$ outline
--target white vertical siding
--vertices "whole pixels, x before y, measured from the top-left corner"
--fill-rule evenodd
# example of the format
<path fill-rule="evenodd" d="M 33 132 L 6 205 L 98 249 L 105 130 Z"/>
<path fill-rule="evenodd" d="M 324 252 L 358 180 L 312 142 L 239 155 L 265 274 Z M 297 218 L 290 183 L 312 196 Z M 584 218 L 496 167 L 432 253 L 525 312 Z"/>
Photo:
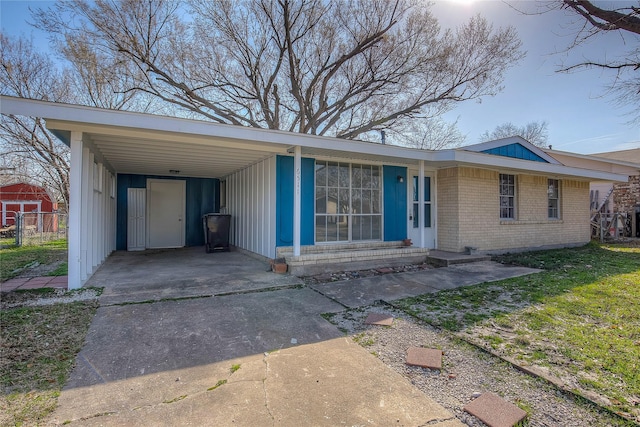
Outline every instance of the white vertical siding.
<path fill-rule="evenodd" d="M 275 156 L 257 163 L 226 177 L 227 187 L 227 212 L 232 215 L 231 228 L 231 244 L 252 252 L 271 258 L 275 258 L 275 228 L 276 224 L 275 211 L 275 188 L 276 160 Z"/>
<path fill-rule="evenodd" d="M 142 250 L 146 249 L 146 189 L 142 188 L 128 188 L 127 203 L 127 251 Z"/>
<path fill-rule="evenodd" d="M 79 289 L 115 248 L 116 199 L 110 195 L 115 195 L 115 190 L 110 187 L 115 183 L 110 179 L 111 173 L 102 165 L 94 166 L 94 162 L 100 163 L 101 156 L 91 145 L 82 140 L 82 134 L 78 132 L 72 132 L 70 144 L 72 148 L 70 190 L 69 249 L 69 272 L 68 285 L 70 289 Z"/>

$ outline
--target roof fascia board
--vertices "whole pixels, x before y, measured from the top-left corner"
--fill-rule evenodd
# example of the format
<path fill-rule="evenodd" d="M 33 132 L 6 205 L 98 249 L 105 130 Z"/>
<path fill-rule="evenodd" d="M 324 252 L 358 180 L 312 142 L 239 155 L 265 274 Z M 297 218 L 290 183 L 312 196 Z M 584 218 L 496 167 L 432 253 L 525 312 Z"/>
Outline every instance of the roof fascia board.
<path fill-rule="evenodd" d="M 628 182 L 628 176 L 606 172 L 565 166 L 561 164 L 555 164 L 536 162 L 486 154 L 466 151 L 461 151 L 455 150 L 455 157 L 454 161 L 461 163 L 466 163 L 475 166 L 484 166 L 506 170 L 506 169 L 521 170 L 525 172 L 539 172 L 547 174 L 577 177 L 582 179 L 623 182 Z"/>
<path fill-rule="evenodd" d="M 170 131 L 161 131 L 148 129 L 132 128 L 128 128 L 111 125 L 98 125 L 92 124 L 72 123 L 50 119 L 46 119 L 47 124 L 47 128 L 60 129 L 66 129 L 81 132 L 84 134 L 96 134 L 152 141 L 170 142 L 174 143 L 181 142 L 212 147 L 229 147 L 231 141 L 220 138 L 213 138 L 200 135 L 192 135 Z M 285 153 L 288 147 L 287 145 L 262 144 L 245 140 L 233 140 L 233 144 L 238 145 L 240 149 L 246 149 L 256 151 L 281 153 Z"/>
<path fill-rule="evenodd" d="M 562 156 L 572 157 L 582 159 L 601 162 L 604 163 L 609 163 L 618 165 L 631 167 L 640 169 L 640 164 L 631 162 L 622 161 L 615 159 L 611 159 L 603 157 L 599 157 L 598 154 L 593 154 L 587 155 L 576 153 L 557 150 L 543 150 L 552 156 L 554 152 Z M 631 151 L 630 149 L 626 151 Z"/>
<path fill-rule="evenodd" d="M 2 113 L 46 118 L 48 128 L 54 130 L 75 131 L 118 134 L 120 136 L 140 137 L 175 140 L 179 134 L 182 139 L 191 136 L 192 143 L 199 137 L 214 137 L 237 141 L 247 148 L 247 144 L 251 144 L 262 151 L 279 151 L 274 145 L 265 150 L 264 143 L 285 146 L 285 150 L 298 145 L 304 147 L 317 148 L 401 158 L 416 158 L 416 152 L 429 153 L 433 152 L 402 147 L 313 135 L 214 123 L 210 122 L 124 111 L 108 110 L 91 107 L 1 96 L 0 104 Z M 208 139 L 203 144 L 212 145 Z"/>
<path fill-rule="evenodd" d="M 211 137 L 231 140 L 246 148 L 252 147 L 261 151 L 286 152 L 289 148 L 297 145 L 346 152 L 362 153 L 387 158 L 395 158 L 423 160 L 429 162 L 451 162 L 468 163 L 477 167 L 488 166 L 496 168 L 533 171 L 598 180 L 626 182 L 628 178 L 622 175 L 563 166 L 556 160 L 552 158 L 552 163 L 535 162 L 469 151 L 468 147 L 477 147 L 482 144 L 451 150 L 428 151 L 403 147 L 281 131 L 246 127 L 124 111 L 108 110 L 91 107 L 18 98 L 0 95 L 0 111 L 5 114 L 32 116 L 45 118 L 48 127 L 57 130 L 75 130 L 84 132 L 104 133 L 123 136 L 176 141 L 176 137 L 193 142 L 201 141 L 200 144 L 213 145 Z M 519 136 L 490 142 L 503 144 L 508 143 L 524 143 L 544 156 L 551 157 Z M 271 146 L 267 149 L 263 143 L 267 143 Z"/>

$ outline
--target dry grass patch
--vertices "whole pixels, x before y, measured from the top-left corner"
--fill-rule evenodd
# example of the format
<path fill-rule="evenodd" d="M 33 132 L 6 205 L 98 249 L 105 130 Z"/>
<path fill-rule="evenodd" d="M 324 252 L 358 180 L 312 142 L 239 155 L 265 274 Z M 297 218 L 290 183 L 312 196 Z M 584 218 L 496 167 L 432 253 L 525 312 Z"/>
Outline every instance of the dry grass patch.
<path fill-rule="evenodd" d="M 581 248 L 513 254 L 498 258 L 498 261 L 545 269 L 542 273 L 504 281 L 485 284 L 402 300 L 403 309 L 431 323 L 455 331 L 478 344 L 513 359 L 524 365 L 536 367 L 563 381 L 567 387 L 629 418 L 640 421 L 640 247 L 591 244 Z"/>
<path fill-rule="evenodd" d="M 58 396 L 72 368 L 77 354 L 81 348 L 89 326 L 97 308 L 97 301 L 93 301 L 33 307 L 23 307 L 0 310 L 0 384 L 2 391 L 0 398 L 0 425 L 38 425 L 44 422 L 47 417 L 55 408 Z"/>

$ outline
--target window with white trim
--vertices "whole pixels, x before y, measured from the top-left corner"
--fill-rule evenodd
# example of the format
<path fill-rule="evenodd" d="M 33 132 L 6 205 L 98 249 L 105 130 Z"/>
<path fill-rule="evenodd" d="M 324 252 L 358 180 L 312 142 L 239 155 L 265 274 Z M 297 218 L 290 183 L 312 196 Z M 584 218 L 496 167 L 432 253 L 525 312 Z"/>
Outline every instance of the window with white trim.
<path fill-rule="evenodd" d="M 516 180 L 515 175 L 505 174 L 500 174 L 499 178 L 500 204 L 500 219 L 515 219 L 515 208 L 516 186 Z"/>
<path fill-rule="evenodd" d="M 315 214 L 316 242 L 360 241 L 365 240 L 380 240 L 382 236 L 381 183 L 381 167 L 377 165 L 365 165 L 326 161 L 316 161 L 315 170 Z"/>
<path fill-rule="evenodd" d="M 560 199 L 559 186 L 559 180 L 555 179 L 548 179 L 548 219 L 559 219 L 559 203 Z"/>

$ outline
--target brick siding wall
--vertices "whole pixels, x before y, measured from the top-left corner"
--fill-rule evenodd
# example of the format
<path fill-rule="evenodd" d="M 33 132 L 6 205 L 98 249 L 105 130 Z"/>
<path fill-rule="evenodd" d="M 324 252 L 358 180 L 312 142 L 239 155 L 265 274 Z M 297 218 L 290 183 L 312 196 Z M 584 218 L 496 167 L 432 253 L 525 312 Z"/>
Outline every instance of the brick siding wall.
<path fill-rule="evenodd" d="M 635 212 L 635 206 L 640 204 L 640 175 L 630 176 L 627 183 L 614 184 L 613 200 L 618 212 L 633 213 Z"/>
<path fill-rule="evenodd" d="M 501 220 L 499 209 L 499 176 L 500 172 L 474 168 L 461 167 L 440 170 L 438 175 L 438 249 L 457 252 L 464 251 L 466 246 L 476 247 L 481 251 L 495 251 L 552 246 L 567 246 L 589 242 L 590 237 L 589 212 L 589 183 L 570 180 L 560 180 L 560 220 L 548 220 L 547 176 L 516 174 L 516 220 Z"/>

